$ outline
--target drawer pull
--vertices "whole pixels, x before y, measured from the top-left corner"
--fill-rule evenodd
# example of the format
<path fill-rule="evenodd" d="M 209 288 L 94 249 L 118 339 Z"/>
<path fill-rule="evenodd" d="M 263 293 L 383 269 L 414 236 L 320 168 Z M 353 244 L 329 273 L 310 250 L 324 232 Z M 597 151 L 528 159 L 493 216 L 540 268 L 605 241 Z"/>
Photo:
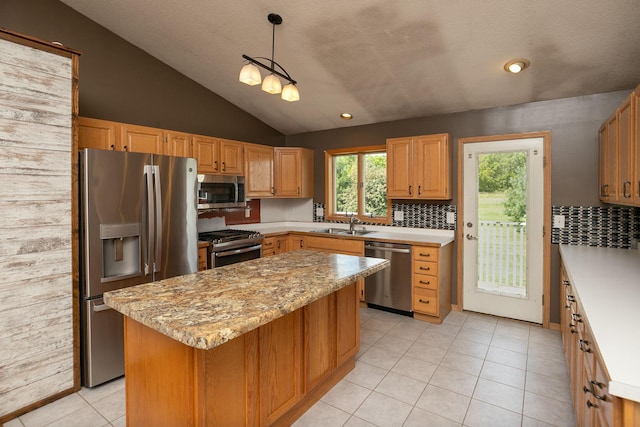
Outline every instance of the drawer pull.
<path fill-rule="evenodd" d="M 420 280 L 419 283 L 422 284 L 426 285 L 430 285 L 430 281 L 425 282 L 425 281 Z"/>
<path fill-rule="evenodd" d="M 421 270 L 430 271 L 430 267 L 426 267 L 420 266 L 419 269 Z"/>
<path fill-rule="evenodd" d="M 567 280 L 563 280 L 563 285 L 568 286 L 570 285 L 570 282 Z"/>
<path fill-rule="evenodd" d="M 567 301 L 572 302 L 576 302 L 576 300 L 574 296 L 572 295 L 567 295 L 566 297 Z"/>
<path fill-rule="evenodd" d="M 419 300 L 420 303 L 429 304 L 430 302 L 430 300 L 426 300 L 420 299 Z"/>
<path fill-rule="evenodd" d="M 596 409 L 600 407 L 596 404 L 594 404 L 589 401 L 586 402 L 587 407 L 591 408 L 595 408 Z"/>
<path fill-rule="evenodd" d="M 430 253 L 420 253 L 419 256 L 424 257 L 430 257 Z"/>
<path fill-rule="evenodd" d="M 577 330 L 575 329 L 575 325 L 571 323 L 569 323 L 570 332 L 573 334 L 573 333 L 577 333 Z"/>
<path fill-rule="evenodd" d="M 572 319 L 577 322 L 582 322 L 581 318 L 581 314 L 577 313 L 572 313 Z"/>
<path fill-rule="evenodd" d="M 590 382 L 591 392 L 594 396 L 595 398 L 599 400 L 606 401 L 606 394 L 600 395 L 597 394 L 595 388 L 601 388 L 605 385 L 595 380 L 591 380 Z"/>

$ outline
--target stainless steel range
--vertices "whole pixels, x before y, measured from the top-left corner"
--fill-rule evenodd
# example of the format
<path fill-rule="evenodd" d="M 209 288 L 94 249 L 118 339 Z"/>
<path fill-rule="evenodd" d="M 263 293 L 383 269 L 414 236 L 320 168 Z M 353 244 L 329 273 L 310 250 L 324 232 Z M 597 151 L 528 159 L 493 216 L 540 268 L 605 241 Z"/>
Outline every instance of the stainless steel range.
<path fill-rule="evenodd" d="M 236 263 L 261 257 L 262 249 L 262 242 L 264 238 L 259 232 L 242 230 L 228 229 L 221 229 L 199 233 L 199 240 L 210 242 L 208 262 L 208 268 L 214 268 Z"/>

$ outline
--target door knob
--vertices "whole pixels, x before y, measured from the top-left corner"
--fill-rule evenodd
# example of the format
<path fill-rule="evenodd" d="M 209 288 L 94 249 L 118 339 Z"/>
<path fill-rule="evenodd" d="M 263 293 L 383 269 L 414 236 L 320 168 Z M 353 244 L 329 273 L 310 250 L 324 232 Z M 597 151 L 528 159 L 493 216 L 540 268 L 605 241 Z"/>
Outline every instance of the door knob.
<path fill-rule="evenodd" d="M 466 238 L 469 240 L 478 240 L 478 237 L 477 236 L 473 236 L 470 234 L 466 234 Z"/>

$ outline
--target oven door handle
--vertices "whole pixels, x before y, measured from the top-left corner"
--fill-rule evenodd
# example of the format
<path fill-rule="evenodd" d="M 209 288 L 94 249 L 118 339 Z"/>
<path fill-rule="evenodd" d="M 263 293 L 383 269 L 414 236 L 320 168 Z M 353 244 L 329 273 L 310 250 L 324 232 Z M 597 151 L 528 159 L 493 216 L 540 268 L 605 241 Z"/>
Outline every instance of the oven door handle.
<path fill-rule="evenodd" d="M 262 248 L 262 244 L 260 244 L 249 247 L 239 249 L 220 252 L 214 252 L 215 257 L 222 257 L 234 255 L 259 250 Z"/>

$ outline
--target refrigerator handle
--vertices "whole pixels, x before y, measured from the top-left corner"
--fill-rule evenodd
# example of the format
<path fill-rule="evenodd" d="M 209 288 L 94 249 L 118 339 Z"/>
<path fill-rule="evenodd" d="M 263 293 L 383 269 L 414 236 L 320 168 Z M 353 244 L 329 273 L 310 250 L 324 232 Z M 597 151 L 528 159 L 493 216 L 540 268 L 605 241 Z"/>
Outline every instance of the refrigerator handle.
<path fill-rule="evenodd" d="M 155 235 L 155 247 L 154 268 L 154 272 L 160 271 L 161 267 L 162 241 L 163 243 L 162 234 L 163 230 L 162 211 L 162 197 L 160 173 L 160 169 L 158 165 L 153 166 L 155 182 L 155 224 L 156 228 Z"/>
<path fill-rule="evenodd" d="M 147 207 L 146 211 L 147 215 L 147 224 L 146 231 L 147 235 L 146 258 L 144 261 L 144 272 L 147 276 L 150 272 L 151 254 L 153 250 L 153 231 L 155 227 L 154 220 L 154 214 L 152 208 L 154 204 L 153 175 L 153 165 L 144 165 L 144 176 L 146 181 L 147 195 Z"/>

